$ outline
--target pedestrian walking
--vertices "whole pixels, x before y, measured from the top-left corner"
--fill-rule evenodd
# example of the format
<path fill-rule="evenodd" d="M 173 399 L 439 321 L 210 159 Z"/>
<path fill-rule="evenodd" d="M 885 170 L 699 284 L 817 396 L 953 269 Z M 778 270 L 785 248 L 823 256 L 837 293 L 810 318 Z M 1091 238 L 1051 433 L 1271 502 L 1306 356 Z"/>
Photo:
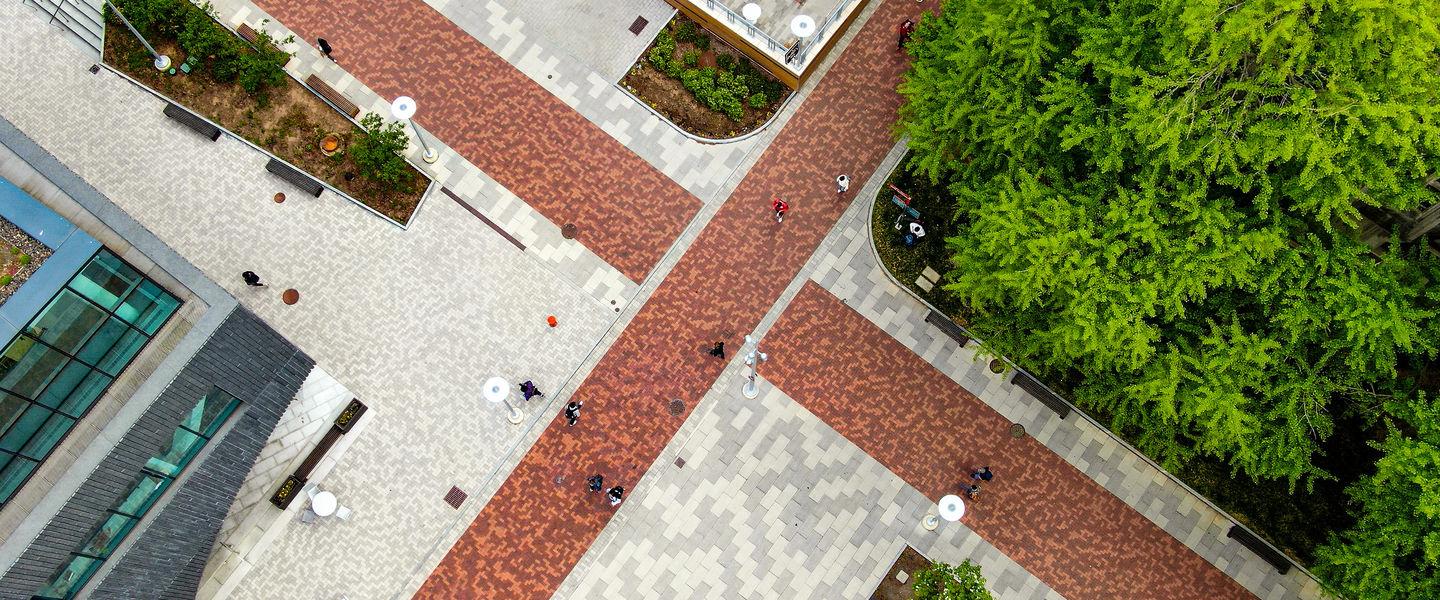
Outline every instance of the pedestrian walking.
<path fill-rule="evenodd" d="M 616 485 L 618 486 L 613 487 L 608 491 L 607 496 L 609 497 L 611 506 L 616 506 L 621 502 L 624 492 L 624 487 Z"/>
<path fill-rule="evenodd" d="M 531 380 L 527 380 L 520 385 L 520 387 L 525 401 L 529 401 L 535 397 L 544 397 L 544 395 Z"/>
<path fill-rule="evenodd" d="M 911 19 L 907 18 L 899 27 L 899 37 L 897 47 L 897 49 L 902 50 L 904 49 L 906 43 L 910 40 L 915 28 L 915 22 Z"/>
<path fill-rule="evenodd" d="M 589 492 L 601 492 L 603 489 L 603 482 L 604 484 L 603 476 L 599 474 L 596 474 L 587 479 Z"/>
<path fill-rule="evenodd" d="M 993 473 L 988 466 L 983 466 L 978 469 L 973 470 L 970 475 L 972 480 L 988 482 L 993 479 Z"/>
<path fill-rule="evenodd" d="M 837 194 L 843 194 L 847 191 L 850 184 L 850 180 L 847 174 L 841 174 L 836 178 Z"/>
<path fill-rule="evenodd" d="M 971 484 L 967 486 L 963 486 L 966 494 L 970 499 L 975 499 L 981 491 L 981 487 L 977 484 Z"/>
<path fill-rule="evenodd" d="M 725 356 L 723 341 L 717 341 L 713 347 L 706 352 L 713 357 L 724 358 Z"/>
<path fill-rule="evenodd" d="M 261 283 L 260 278 L 254 271 L 246 271 L 242 273 L 242 278 L 247 285 L 253 287 L 265 287 L 265 284 Z"/>
<path fill-rule="evenodd" d="M 317 38 L 317 44 L 321 52 L 326 58 L 338 63 L 331 54 L 333 50 L 328 41 L 323 38 Z"/>
<path fill-rule="evenodd" d="M 568 403 L 564 411 L 564 415 L 567 420 L 567 426 L 573 427 L 578 420 L 580 410 L 583 406 L 583 402 L 575 402 L 573 401 Z"/>
<path fill-rule="evenodd" d="M 789 207 L 787 203 L 778 197 L 773 197 L 772 206 L 775 212 L 775 218 L 777 223 L 783 222 L 783 218 Z"/>

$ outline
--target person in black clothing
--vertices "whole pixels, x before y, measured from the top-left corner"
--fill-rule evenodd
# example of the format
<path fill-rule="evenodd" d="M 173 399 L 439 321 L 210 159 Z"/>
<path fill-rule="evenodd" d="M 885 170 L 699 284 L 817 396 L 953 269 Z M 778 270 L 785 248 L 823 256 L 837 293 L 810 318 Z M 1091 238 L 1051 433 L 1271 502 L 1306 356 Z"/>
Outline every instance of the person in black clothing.
<path fill-rule="evenodd" d="M 520 388 L 524 397 L 524 400 L 529 401 L 535 397 L 544 397 L 544 395 L 532 381 L 527 380 L 521 384 Z"/>
<path fill-rule="evenodd" d="M 993 473 L 988 466 L 982 466 L 982 467 L 971 472 L 971 480 L 988 482 L 993 479 Z"/>
<path fill-rule="evenodd" d="M 242 273 L 242 278 L 247 285 L 253 287 L 264 287 L 264 284 L 260 282 L 259 276 L 254 271 L 246 271 Z"/>
<path fill-rule="evenodd" d="M 333 58 L 332 53 L 333 50 L 329 43 L 323 38 L 317 38 L 317 45 L 324 56 L 329 59 L 338 64 L 338 62 Z"/>
<path fill-rule="evenodd" d="M 616 506 L 621 502 L 624 492 L 624 487 L 616 485 L 618 486 L 613 487 L 608 491 L 607 495 L 610 499 L 611 506 Z"/>
<path fill-rule="evenodd" d="M 578 420 L 579 412 L 584 402 L 572 402 L 568 403 L 564 411 L 564 415 L 567 420 L 567 426 L 574 426 Z"/>
<path fill-rule="evenodd" d="M 978 484 L 972 484 L 964 487 L 964 491 L 969 498 L 974 499 L 979 493 L 981 489 Z"/>
<path fill-rule="evenodd" d="M 724 349 L 724 345 L 723 341 L 717 341 L 715 344 L 707 353 L 711 356 L 721 358 L 723 359 L 725 356 Z"/>
<path fill-rule="evenodd" d="M 590 492 L 601 492 L 603 488 L 603 476 L 599 474 L 596 474 L 587 479 Z"/>

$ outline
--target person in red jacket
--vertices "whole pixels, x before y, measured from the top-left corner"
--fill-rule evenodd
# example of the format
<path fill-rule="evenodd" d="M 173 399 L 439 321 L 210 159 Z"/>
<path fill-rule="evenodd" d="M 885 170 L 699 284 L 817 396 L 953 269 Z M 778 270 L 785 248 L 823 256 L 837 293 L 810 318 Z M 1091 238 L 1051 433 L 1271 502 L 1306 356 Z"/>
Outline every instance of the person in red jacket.
<path fill-rule="evenodd" d="M 898 39 L 897 49 L 903 50 L 906 43 L 910 40 L 915 28 L 915 22 L 911 19 L 907 19 L 899 26 L 898 30 L 899 34 Z"/>
<path fill-rule="evenodd" d="M 775 216 L 777 223 L 783 222 L 784 215 L 788 210 L 788 204 L 778 197 L 773 197 L 772 206 L 775 212 Z"/>

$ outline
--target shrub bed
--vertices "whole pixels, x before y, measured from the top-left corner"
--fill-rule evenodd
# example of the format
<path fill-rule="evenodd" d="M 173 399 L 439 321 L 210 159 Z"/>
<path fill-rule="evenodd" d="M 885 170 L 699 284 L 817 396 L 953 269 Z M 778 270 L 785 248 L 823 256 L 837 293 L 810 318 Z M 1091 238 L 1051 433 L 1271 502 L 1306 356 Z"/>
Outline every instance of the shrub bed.
<path fill-rule="evenodd" d="M 209 2 L 198 6 L 187 0 L 117 0 L 116 5 L 158 51 L 171 57 L 175 67 L 165 74 L 154 69 L 147 51 L 107 8 L 104 62 L 358 200 L 402 225 L 411 217 L 423 196 L 425 176 L 397 154 L 405 148 L 402 124 L 393 123 L 386 127 L 378 116 L 363 120 L 361 128 L 286 74 L 282 67 L 291 56 L 278 48 L 292 40 L 276 40 L 259 26 L 256 43 L 252 46 L 218 23 Z M 338 151 L 327 156 L 319 147 L 328 135 L 338 138 Z"/>
<path fill-rule="evenodd" d="M 9 297 L 22 286 L 28 277 L 34 273 L 51 253 L 49 249 L 6 219 L 0 218 L 0 304 L 4 303 Z"/>
<path fill-rule="evenodd" d="M 765 123 L 791 92 L 789 88 L 758 67 L 744 55 L 720 42 L 708 32 L 683 16 L 678 16 L 659 32 L 651 46 L 622 80 L 622 84 L 636 96 L 688 132 L 708 138 L 729 138 L 748 132 Z"/>

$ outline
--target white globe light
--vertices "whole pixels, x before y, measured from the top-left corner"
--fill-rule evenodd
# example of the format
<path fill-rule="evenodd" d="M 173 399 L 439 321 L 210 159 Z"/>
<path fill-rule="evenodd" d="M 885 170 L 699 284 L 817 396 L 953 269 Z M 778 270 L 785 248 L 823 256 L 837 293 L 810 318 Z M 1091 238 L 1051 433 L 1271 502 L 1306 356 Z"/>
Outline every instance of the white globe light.
<path fill-rule="evenodd" d="M 391 113 L 394 118 L 398 120 L 407 120 L 411 118 L 416 114 L 417 108 L 415 100 L 407 96 L 400 96 L 391 103 Z"/>
<path fill-rule="evenodd" d="M 484 383 L 482 392 L 486 399 L 493 403 L 502 403 L 507 399 L 510 393 L 510 384 L 504 378 L 498 377 L 491 377 Z"/>
<path fill-rule="evenodd" d="M 938 505 L 938 511 L 941 517 L 948 521 L 954 522 L 959 520 L 965 514 L 965 506 L 963 500 L 959 497 L 955 495 L 946 495 L 939 500 Z"/>
<path fill-rule="evenodd" d="M 791 23 L 791 30 L 794 35 L 803 38 L 809 37 L 815 33 L 816 25 L 814 19 L 806 15 L 801 15 L 794 18 Z"/>

